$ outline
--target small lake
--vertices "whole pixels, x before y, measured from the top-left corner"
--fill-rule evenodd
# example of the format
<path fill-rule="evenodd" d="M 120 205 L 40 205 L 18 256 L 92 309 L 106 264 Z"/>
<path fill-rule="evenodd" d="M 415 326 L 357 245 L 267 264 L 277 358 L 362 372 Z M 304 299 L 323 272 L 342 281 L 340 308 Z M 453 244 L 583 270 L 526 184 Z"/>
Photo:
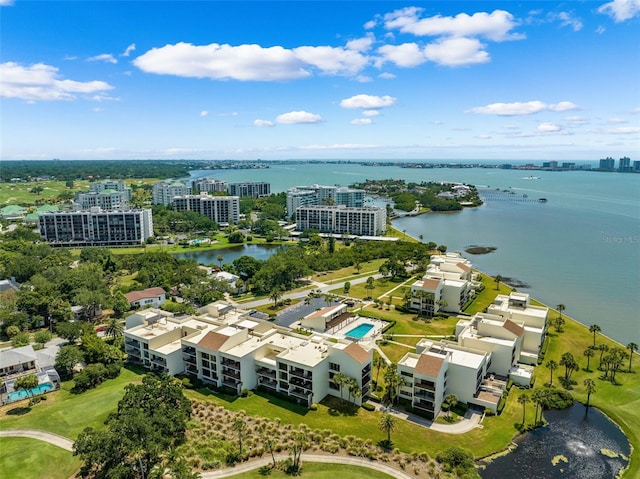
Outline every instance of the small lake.
<path fill-rule="evenodd" d="M 576 478 L 585 479 L 613 479 L 621 469 L 627 465 L 631 450 L 628 440 L 621 430 L 601 412 L 591 407 L 586 416 L 584 405 L 577 403 L 568 409 L 547 411 L 543 414 L 550 425 L 524 434 L 514 441 L 519 445 L 513 452 L 498 458 L 479 472 L 483 479 L 503 478 L 536 479 Z M 614 452 L 617 456 L 612 458 L 610 452 Z"/>
<path fill-rule="evenodd" d="M 232 247 L 217 249 L 179 253 L 174 254 L 175 257 L 183 259 L 192 259 L 203 265 L 212 265 L 216 266 L 219 264 L 218 255 L 223 257 L 222 263 L 231 263 L 236 259 L 242 256 L 250 256 L 260 260 L 265 260 L 278 251 L 282 245 L 254 244 L 245 244 Z"/>

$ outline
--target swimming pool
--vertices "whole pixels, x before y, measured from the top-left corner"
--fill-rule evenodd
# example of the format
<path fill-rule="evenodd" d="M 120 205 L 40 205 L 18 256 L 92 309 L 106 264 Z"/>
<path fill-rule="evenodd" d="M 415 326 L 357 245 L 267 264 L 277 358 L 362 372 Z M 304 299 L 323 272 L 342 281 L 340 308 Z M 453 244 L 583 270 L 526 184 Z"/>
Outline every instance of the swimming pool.
<path fill-rule="evenodd" d="M 41 384 L 36 387 L 29 390 L 19 390 L 9 393 L 6 398 L 4 402 L 7 403 L 16 401 L 34 396 L 39 394 L 43 394 L 54 389 L 54 385 L 50 382 Z"/>
<path fill-rule="evenodd" d="M 368 334 L 370 330 L 374 328 L 374 325 L 368 323 L 364 323 L 359 325 L 355 328 L 345 333 L 345 336 L 350 338 L 361 339 Z"/>

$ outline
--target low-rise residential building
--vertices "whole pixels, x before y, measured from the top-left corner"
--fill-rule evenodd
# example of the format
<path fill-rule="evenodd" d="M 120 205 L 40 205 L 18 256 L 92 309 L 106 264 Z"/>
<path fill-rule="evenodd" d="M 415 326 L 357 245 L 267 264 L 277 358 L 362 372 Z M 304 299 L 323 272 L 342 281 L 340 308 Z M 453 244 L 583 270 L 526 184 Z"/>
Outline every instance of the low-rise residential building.
<path fill-rule="evenodd" d="M 27 213 L 26 208 L 16 205 L 8 205 L 0 208 L 0 218 L 8 220 L 18 220 L 23 218 Z"/>
<path fill-rule="evenodd" d="M 347 314 L 347 304 L 339 303 L 334 305 L 319 309 L 309 314 L 300 320 L 300 326 L 320 332 L 324 332 L 332 328 L 332 322 L 337 320 L 339 321 L 342 315 Z"/>
<path fill-rule="evenodd" d="M 199 316 L 176 317 L 157 310 L 149 309 L 128 317 L 125 333 L 125 348 L 130 360 L 139 362 L 148 368 L 171 374 L 188 373 L 218 387 L 228 387 L 239 395 L 245 389 L 254 389 L 261 386 L 268 390 L 284 394 L 307 406 L 320 401 L 328 394 L 340 397 L 340 387 L 331 379 L 340 371 L 355 380 L 362 394 L 355 400 L 359 405 L 369 394 L 372 354 L 359 345 L 343 339 L 330 341 L 323 335 L 304 336 L 255 317 L 224 302 L 218 302 L 204 307 Z"/>
<path fill-rule="evenodd" d="M 203 215 L 223 226 L 237 223 L 239 219 L 239 215 L 240 205 L 238 196 L 212 196 L 205 193 L 197 195 L 174 196 L 172 203 L 176 211 L 193 211 Z"/>
<path fill-rule="evenodd" d="M 342 205 L 326 206 L 315 205 L 300 207 L 296 210 L 296 218 L 297 230 L 315 229 L 322 233 L 343 234 L 348 234 L 362 236 L 380 236 L 386 231 L 386 212 L 383 208 L 373 207 L 351 208 Z"/>
<path fill-rule="evenodd" d="M 105 211 L 95 207 L 88 211 L 63 211 L 39 214 L 39 226 L 42 239 L 54 246 L 130 246 L 143 244 L 148 238 L 153 236 L 153 228 L 152 213 L 150 209 L 119 210 Z"/>
<path fill-rule="evenodd" d="M 158 308 L 166 302 L 166 292 L 163 288 L 157 287 L 152 288 L 148 288 L 144 290 L 134 291 L 125 294 L 125 296 L 129 302 L 132 308 L 142 308 L 149 307 Z"/>
<path fill-rule="evenodd" d="M 29 375 L 35 375 L 38 381 L 37 385 L 28 395 L 42 394 L 55 389 L 60 383 L 60 377 L 54 366 L 55 356 L 59 350 L 57 346 L 45 348 L 35 351 L 31 345 L 21 347 L 11 348 L 0 351 L 0 378 L 3 383 L 0 392 L 1 403 L 4 404 L 26 398 L 27 394 L 16 390 L 15 383 L 21 377 Z"/>

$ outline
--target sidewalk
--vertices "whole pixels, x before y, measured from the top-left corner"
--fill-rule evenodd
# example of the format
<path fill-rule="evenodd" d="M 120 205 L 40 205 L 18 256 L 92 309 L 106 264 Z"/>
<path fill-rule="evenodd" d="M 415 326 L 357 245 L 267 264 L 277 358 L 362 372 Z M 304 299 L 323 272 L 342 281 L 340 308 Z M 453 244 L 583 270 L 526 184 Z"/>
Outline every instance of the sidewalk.
<path fill-rule="evenodd" d="M 450 434 L 463 434 L 472 430 L 477 427 L 482 427 L 481 422 L 483 415 L 469 409 L 462 420 L 452 424 L 441 424 L 414 414 L 397 410 L 392 407 L 387 407 L 376 403 L 368 402 L 375 406 L 377 411 L 385 412 L 399 418 L 438 432 Z"/>

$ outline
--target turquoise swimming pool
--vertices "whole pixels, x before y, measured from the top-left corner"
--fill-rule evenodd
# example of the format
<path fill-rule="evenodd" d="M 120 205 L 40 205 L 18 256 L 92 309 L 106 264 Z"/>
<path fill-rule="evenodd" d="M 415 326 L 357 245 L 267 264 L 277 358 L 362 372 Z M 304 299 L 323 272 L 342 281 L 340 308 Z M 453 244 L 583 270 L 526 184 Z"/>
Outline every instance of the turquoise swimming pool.
<path fill-rule="evenodd" d="M 36 395 L 43 394 L 50 391 L 54 389 L 53 383 L 49 382 L 41 384 L 36 387 L 29 390 L 20 390 L 9 393 L 6 398 L 4 402 L 7 403 L 12 402 L 31 397 Z"/>
<path fill-rule="evenodd" d="M 345 336 L 351 338 L 360 339 L 366 336 L 369 331 L 374 328 L 374 325 L 368 323 L 364 323 L 359 325 L 355 328 L 345 333 Z"/>

